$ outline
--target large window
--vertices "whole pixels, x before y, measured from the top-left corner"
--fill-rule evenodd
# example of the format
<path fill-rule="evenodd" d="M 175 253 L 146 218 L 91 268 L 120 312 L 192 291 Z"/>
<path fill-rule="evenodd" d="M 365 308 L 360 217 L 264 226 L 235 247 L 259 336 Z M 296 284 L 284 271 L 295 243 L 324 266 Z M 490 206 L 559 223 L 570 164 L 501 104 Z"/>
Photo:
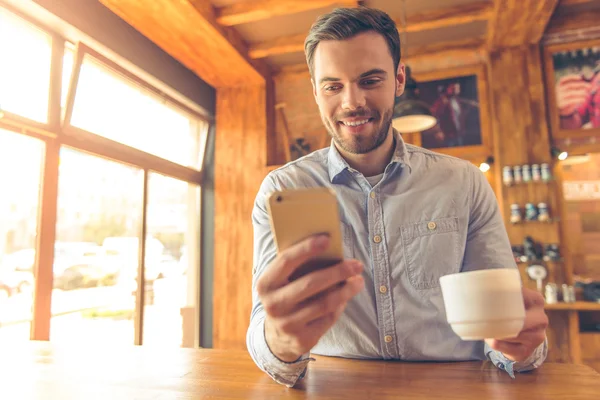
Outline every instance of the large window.
<path fill-rule="evenodd" d="M 201 142 L 205 139 L 206 124 L 202 121 L 190 118 L 147 89 L 115 72 L 91 55 L 86 54 L 82 60 L 70 123 L 73 126 L 149 153 L 179 164 L 196 169 L 200 169 Z"/>
<path fill-rule="evenodd" d="M 33 339 L 98 346 L 142 344 L 180 346 L 191 341 L 183 339 L 198 334 L 200 249 L 200 198 L 203 156 L 210 122 L 193 105 L 167 95 L 169 88 L 151 86 L 122 66 L 83 44 L 75 42 L 34 24 L 0 7 L 0 111 L 0 176 L 0 340 Z"/>
<path fill-rule="evenodd" d="M 0 341 L 25 340 L 29 338 L 34 282 L 33 268 L 36 254 L 36 239 L 40 181 L 41 177 L 44 143 L 38 140 L 0 129 L 0 194 L 0 255 Z"/>
<path fill-rule="evenodd" d="M 49 34 L 38 29 L 22 19 L 8 12 L 0 7 L 0 109 L 36 121 L 44 123 L 48 121 L 48 96 L 50 84 L 50 69 L 52 45 L 51 38 Z"/>
<path fill-rule="evenodd" d="M 107 341 L 114 344 L 131 344 L 134 336 L 135 286 L 138 268 L 138 252 L 132 242 L 137 242 L 141 226 L 143 182 L 143 170 L 127 166 L 66 148 L 62 148 L 60 158 L 55 254 L 53 266 L 54 278 L 52 296 L 51 340 L 69 343 Z"/>
<path fill-rule="evenodd" d="M 183 337 L 182 326 L 182 313 L 188 307 L 193 307 L 196 301 L 196 287 L 193 283 L 198 281 L 197 266 L 199 262 L 199 186 L 193 185 L 151 172 L 149 179 L 148 213 L 147 222 L 149 239 L 146 243 L 145 306 L 143 333 L 143 344 L 181 346 Z"/>

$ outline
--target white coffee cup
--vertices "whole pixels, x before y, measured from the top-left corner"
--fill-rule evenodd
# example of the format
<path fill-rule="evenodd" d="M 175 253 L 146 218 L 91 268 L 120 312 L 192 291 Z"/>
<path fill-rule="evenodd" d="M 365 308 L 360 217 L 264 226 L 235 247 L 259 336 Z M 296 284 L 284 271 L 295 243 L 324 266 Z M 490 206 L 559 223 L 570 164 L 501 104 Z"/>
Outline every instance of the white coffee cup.
<path fill-rule="evenodd" d="M 500 268 L 474 271 L 447 275 L 440 278 L 440 282 L 445 306 L 447 320 L 456 334 L 464 340 L 503 339 L 516 337 L 522 329 L 525 321 L 525 310 L 522 292 L 522 285 L 518 268 Z"/>

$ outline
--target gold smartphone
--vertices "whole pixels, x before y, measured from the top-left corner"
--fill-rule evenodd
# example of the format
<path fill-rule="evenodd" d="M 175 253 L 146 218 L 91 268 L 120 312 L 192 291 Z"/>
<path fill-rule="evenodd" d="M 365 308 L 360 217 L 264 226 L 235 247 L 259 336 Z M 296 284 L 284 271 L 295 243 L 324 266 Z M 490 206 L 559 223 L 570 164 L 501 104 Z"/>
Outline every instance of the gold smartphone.
<path fill-rule="evenodd" d="M 282 252 L 297 243 L 313 235 L 324 233 L 329 235 L 330 241 L 328 248 L 316 258 L 298 268 L 291 276 L 290 280 L 296 279 L 310 272 L 336 264 L 343 260 L 343 242 L 340 218 L 336 194 L 334 190 L 326 187 L 303 189 L 290 189 L 271 193 L 267 200 L 267 207 L 271 228 L 278 252 Z"/>

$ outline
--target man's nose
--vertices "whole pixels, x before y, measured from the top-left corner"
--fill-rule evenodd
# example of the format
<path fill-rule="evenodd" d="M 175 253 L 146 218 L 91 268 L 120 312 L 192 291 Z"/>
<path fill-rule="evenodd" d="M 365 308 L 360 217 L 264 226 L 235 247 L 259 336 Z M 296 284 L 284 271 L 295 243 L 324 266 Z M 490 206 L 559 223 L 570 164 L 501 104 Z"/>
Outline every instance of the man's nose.
<path fill-rule="evenodd" d="M 346 110 L 355 110 L 361 108 L 363 108 L 366 104 L 364 91 L 360 88 L 354 85 L 350 85 L 345 87 L 343 94 L 342 108 Z"/>

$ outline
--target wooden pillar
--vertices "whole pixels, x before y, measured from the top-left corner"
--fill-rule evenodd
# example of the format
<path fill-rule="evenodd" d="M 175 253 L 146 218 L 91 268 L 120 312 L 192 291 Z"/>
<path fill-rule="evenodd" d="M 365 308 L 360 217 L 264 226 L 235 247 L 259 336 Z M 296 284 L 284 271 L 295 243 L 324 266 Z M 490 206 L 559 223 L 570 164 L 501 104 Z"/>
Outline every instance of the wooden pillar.
<path fill-rule="evenodd" d="M 213 311 L 213 347 L 245 349 L 245 335 L 249 322 L 251 307 L 251 292 L 253 248 L 253 237 L 251 214 L 256 194 L 265 175 L 266 158 L 267 110 L 266 88 L 264 84 L 243 87 L 218 89 L 216 111 L 215 176 L 214 288 Z"/>
<path fill-rule="evenodd" d="M 494 151 L 496 172 L 500 178 L 502 167 L 529 164 L 552 163 L 550 138 L 548 130 L 543 79 L 543 71 L 540 48 L 536 45 L 503 49 L 490 55 L 489 73 L 490 79 L 490 98 L 492 110 L 492 122 L 494 137 Z M 546 202 L 550 208 L 551 216 L 555 218 L 560 217 L 559 202 L 559 187 L 554 181 L 547 184 L 541 183 L 533 183 L 517 185 L 510 187 L 497 183 L 496 187 L 510 240 L 513 245 L 522 244 L 525 237 L 530 236 L 536 241 L 544 244 L 553 243 L 560 243 L 560 222 L 557 218 L 553 223 L 529 222 L 514 225 L 509 222 L 511 204 L 516 203 L 523 207 L 529 202 L 536 204 Z M 548 334 L 550 346 L 549 361 L 559 362 L 578 361 L 577 336 L 570 332 L 569 326 L 574 324 L 567 312 L 551 312 L 549 316 L 551 325 Z M 554 282 L 560 285 L 565 282 L 567 266 L 564 262 L 543 262 L 548 270 L 548 278 L 543 283 Z M 535 290 L 535 282 L 530 279 L 525 272 L 527 264 L 518 264 L 524 284 Z"/>

